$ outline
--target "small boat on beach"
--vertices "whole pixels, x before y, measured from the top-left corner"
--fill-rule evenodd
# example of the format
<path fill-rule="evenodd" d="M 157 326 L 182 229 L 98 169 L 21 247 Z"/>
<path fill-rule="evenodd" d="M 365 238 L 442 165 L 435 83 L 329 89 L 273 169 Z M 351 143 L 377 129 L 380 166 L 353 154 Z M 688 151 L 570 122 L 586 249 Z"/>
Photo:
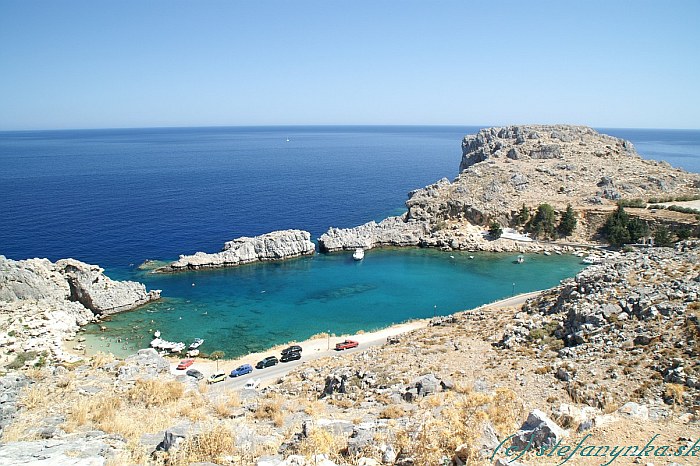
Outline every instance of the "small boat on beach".
<path fill-rule="evenodd" d="M 352 256 L 354 260 L 359 261 L 363 259 L 365 254 L 363 249 L 361 248 L 356 248 Z"/>
<path fill-rule="evenodd" d="M 191 350 L 196 349 L 203 344 L 205 340 L 200 338 L 196 338 L 189 346 L 190 351 Z"/>

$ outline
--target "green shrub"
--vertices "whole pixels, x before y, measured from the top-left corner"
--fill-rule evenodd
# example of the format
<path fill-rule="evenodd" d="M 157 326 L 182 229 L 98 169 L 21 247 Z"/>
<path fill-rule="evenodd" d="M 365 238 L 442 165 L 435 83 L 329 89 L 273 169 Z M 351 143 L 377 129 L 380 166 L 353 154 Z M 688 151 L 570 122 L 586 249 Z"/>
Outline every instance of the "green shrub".
<path fill-rule="evenodd" d="M 634 199 L 622 199 L 618 200 L 617 204 L 618 206 L 627 207 L 631 207 L 642 208 L 646 207 L 646 202 L 642 199 L 636 198 Z"/>
<path fill-rule="evenodd" d="M 687 207 L 680 206 L 674 205 L 670 205 L 667 209 L 671 211 L 674 211 L 682 213 L 693 214 L 700 214 L 700 210 L 695 209 Z"/>
<path fill-rule="evenodd" d="M 671 238 L 671 234 L 667 228 L 663 226 L 659 226 L 654 233 L 654 242 L 655 246 L 660 246 L 658 247 L 666 246 L 670 246 L 673 242 Z"/>
<path fill-rule="evenodd" d="M 7 369 L 19 369 L 23 367 L 27 361 L 35 359 L 39 354 L 35 351 L 25 351 L 27 352 L 18 353 L 13 361 L 6 366 Z"/>
<path fill-rule="evenodd" d="M 497 222 L 493 220 L 490 224 L 489 230 L 489 234 L 492 238 L 496 239 L 500 238 L 503 232 L 501 225 Z"/>

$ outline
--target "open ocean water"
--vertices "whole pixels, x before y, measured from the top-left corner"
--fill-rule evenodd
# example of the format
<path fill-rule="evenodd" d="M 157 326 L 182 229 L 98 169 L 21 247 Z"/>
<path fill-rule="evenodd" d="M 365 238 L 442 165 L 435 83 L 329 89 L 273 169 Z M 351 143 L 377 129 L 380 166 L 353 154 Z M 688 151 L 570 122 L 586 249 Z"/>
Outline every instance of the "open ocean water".
<path fill-rule="evenodd" d="M 370 250 L 363 262 L 355 263 L 348 254 L 319 255 L 280 263 L 253 264 L 234 269 L 154 276 L 135 268 L 146 259 L 166 260 L 197 251 L 217 252 L 228 239 L 286 228 L 307 229 L 316 238 L 330 226 L 347 227 L 401 213 L 407 192 L 458 173 L 462 136 L 478 131 L 479 127 L 284 127 L 180 128 L 0 132 L 0 211 L 4 216 L 0 234 L 0 253 L 10 258 L 47 257 L 53 260 L 70 257 L 103 266 L 112 278 L 140 280 L 150 288 L 163 288 L 164 300 L 111 318 L 108 332 L 99 336 L 96 325 L 85 329 L 92 349 L 102 348 L 123 355 L 146 345 L 153 330 L 160 329 L 166 339 L 189 341 L 198 336 L 207 339 L 202 351 L 222 349 L 231 357 L 326 331 L 340 333 L 377 328 L 415 318 L 455 312 L 516 293 L 548 287 L 581 269 L 575 258 L 535 256 L 515 267 L 512 255 L 475 254 L 475 258 L 429 250 Z M 643 156 L 661 160 L 700 173 L 700 131 L 607 129 L 600 131 L 631 140 Z"/>

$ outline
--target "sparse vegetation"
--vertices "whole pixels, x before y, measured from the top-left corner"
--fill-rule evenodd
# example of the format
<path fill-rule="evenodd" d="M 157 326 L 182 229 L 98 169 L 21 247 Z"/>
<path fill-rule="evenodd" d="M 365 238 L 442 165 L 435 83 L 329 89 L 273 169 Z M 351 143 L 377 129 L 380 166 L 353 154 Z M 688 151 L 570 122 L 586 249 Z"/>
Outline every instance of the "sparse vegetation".
<path fill-rule="evenodd" d="M 645 208 L 647 204 L 643 199 L 636 198 L 634 199 L 621 199 L 617 201 L 617 205 L 621 207 L 644 208 Z"/>
<path fill-rule="evenodd" d="M 497 239 L 501 237 L 503 230 L 501 226 L 498 222 L 494 221 L 493 220 L 490 224 L 489 229 L 489 234 L 493 239 Z"/>
<path fill-rule="evenodd" d="M 516 220 L 517 220 L 517 224 L 522 225 L 526 225 L 530 218 L 530 211 L 528 207 L 526 207 L 524 203 L 523 204 L 517 215 Z"/>

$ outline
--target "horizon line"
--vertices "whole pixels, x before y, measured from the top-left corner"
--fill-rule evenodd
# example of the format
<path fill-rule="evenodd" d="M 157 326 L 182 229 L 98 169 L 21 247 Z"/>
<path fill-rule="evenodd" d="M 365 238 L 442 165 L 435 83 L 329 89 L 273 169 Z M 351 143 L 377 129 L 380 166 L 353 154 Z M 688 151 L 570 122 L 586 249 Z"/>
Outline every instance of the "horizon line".
<path fill-rule="evenodd" d="M 598 126 L 563 123 L 536 123 L 514 124 L 491 124 L 487 125 L 469 124 L 338 124 L 292 124 L 226 125 L 203 125 L 187 126 L 183 125 L 173 126 L 138 126 L 79 128 L 44 128 L 22 129 L 0 129 L 0 133 L 39 132 L 84 131 L 126 130 L 171 129 L 211 129 L 218 128 L 222 129 L 231 128 L 295 128 L 318 127 L 414 127 L 476 127 L 483 128 L 536 125 L 549 126 L 563 125 L 568 126 L 581 126 L 604 130 L 608 129 L 619 130 L 651 130 L 684 131 L 700 131 L 700 128 L 642 127 L 606 126 Z"/>

